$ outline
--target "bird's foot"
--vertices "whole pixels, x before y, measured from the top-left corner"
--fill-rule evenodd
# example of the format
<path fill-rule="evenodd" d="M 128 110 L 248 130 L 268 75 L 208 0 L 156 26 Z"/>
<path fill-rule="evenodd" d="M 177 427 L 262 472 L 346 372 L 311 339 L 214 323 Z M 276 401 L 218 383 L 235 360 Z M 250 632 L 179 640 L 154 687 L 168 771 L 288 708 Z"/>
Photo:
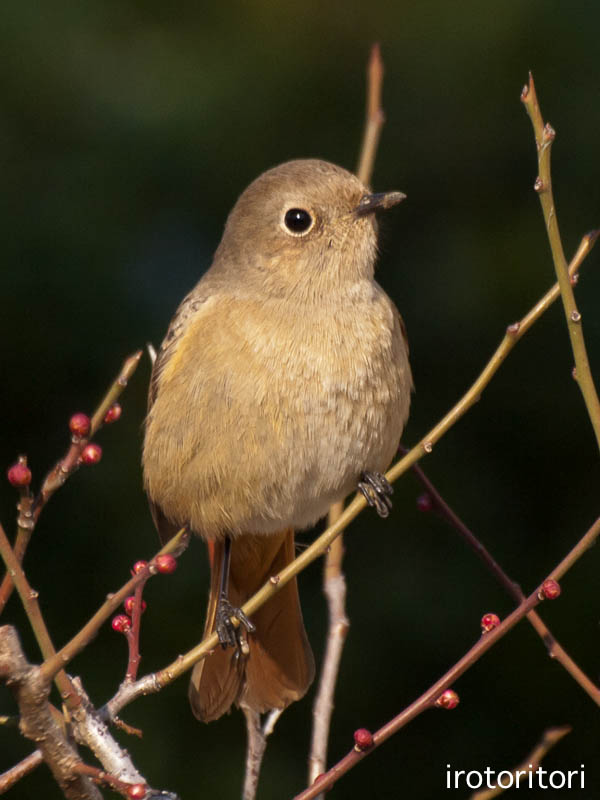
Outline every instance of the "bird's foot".
<path fill-rule="evenodd" d="M 387 518 L 392 507 L 392 503 L 390 496 L 393 492 L 393 488 L 382 473 L 365 471 L 361 474 L 361 478 L 358 484 L 358 489 L 363 495 L 368 505 L 375 508 L 379 516 L 383 518 Z"/>
<path fill-rule="evenodd" d="M 222 648 L 225 649 L 229 646 L 233 647 L 239 650 L 244 650 L 245 637 L 242 628 L 249 633 L 253 633 L 256 629 L 254 625 L 242 610 L 232 605 L 229 601 L 226 595 L 222 592 L 217 606 L 215 628 Z M 232 618 L 237 619 L 240 624 L 236 627 L 232 621 Z"/>

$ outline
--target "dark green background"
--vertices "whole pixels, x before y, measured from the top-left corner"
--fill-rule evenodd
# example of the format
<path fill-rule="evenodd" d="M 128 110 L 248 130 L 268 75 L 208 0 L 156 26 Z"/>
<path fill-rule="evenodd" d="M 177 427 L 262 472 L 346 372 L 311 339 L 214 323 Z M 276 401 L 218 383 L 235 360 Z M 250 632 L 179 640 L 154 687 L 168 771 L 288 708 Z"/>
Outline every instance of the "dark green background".
<path fill-rule="evenodd" d="M 228 211 L 241 190 L 263 170 L 288 158 L 318 156 L 354 168 L 363 124 L 365 62 L 371 42 L 380 40 L 387 70 L 384 95 L 387 118 L 373 181 L 375 190 L 402 189 L 409 199 L 384 221 L 379 278 L 406 317 L 417 392 L 404 441 L 415 443 L 467 389 L 511 322 L 523 315 L 554 280 L 538 199 L 531 188 L 537 171 L 531 127 L 518 97 L 529 68 L 534 71 L 543 112 L 558 131 L 553 153 L 557 206 L 567 255 L 573 253 L 582 234 L 600 224 L 598 3 L 543 0 L 386 2 L 154 2 L 150 0 L 52 0 L 43 4 L 4 0 L 0 9 L 1 309 L 1 470 L 26 451 L 37 485 L 68 443 L 67 422 L 72 412 L 92 410 L 127 354 L 151 341 L 158 345 L 176 305 L 208 266 Z M 598 516 L 598 450 L 575 382 L 562 310 L 557 306 L 524 338 L 476 407 L 439 443 L 424 465 L 443 493 L 525 591 L 531 591 Z M 477 638 L 482 613 L 507 614 L 513 606 L 478 561 L 442 522 L 415 509 L 418 487 L 410 474 L 396 487 L 394 512 L 387 522 L 365 512 L 346 535 L 350 628 L 336 699 L 330 754 L 336 760 L 350 748 L 355 727 L 377 728 L 430 686 Z M 457 769 L 511 768 L 523 759 L 548 725 L 571 723 L 575 730 L 546 760 L 550 769 L 586 769 L 586 792 L 568 798 L 598 794 L 598 710 L 546 651 L 524 622 L 457 683 L 462 703 L 456 711 L 425 713 L 337 785 L 332 798 L 433 798 L 444 794 L 446 763 Z M 140 448 L 150 362 L 145 358 L 124 397 L 122 421 L 101 433 L 103 461 L 78 473 L 47 507 L 25 562 L 57 645 L 64 643 L 128 575 L 131 563 L 156 551 L 157 542 L 141 487 Z M 144 728 L 144 741 L 126 740 L 137 764 L 152 785 L 180 792 L 182 798 L 239 797 L 244 751 L 243 721 L 238 713 L 206 727 L 196 724 L 187 708 L 185 679 L 157 696 L 141 700 L 122 714 L 129 723 Z M 150 582 L 142 636 L 143 672 L 157 668 L 193 645 L 200 635 L 206 592 L 204 548 L 195 541 L 176 574 Z M 597 548 L 588 553 L 563 581 L 563 597 L 541 612 L 561 642 L 594 680 L 599 680 Z M 259 798 L 286 799 L 303 787 L 313 694 L 284 715 L 269 746 Z M 72 666 L 99 705 L 113 694 L 125 671 L 126 643 L 107 626 Z M 592 367 L 600 368 L 600 273 L 596 251 L 588 260 L 577 291 Z M 317 563 L 299 580 L 309 636 L 320 659 L 326 622 Z M 59 797 L 44 767 L 13 791 L 11 797 Z M 13 731 L 0 732 L 1 769 L 31 750 Z M 15 494 L 6 482 L 0 494 L 0 518 L 12 536 Z M 30 659 L 40 658 L 14 598 L 5 617 L 18 623 Z"/>

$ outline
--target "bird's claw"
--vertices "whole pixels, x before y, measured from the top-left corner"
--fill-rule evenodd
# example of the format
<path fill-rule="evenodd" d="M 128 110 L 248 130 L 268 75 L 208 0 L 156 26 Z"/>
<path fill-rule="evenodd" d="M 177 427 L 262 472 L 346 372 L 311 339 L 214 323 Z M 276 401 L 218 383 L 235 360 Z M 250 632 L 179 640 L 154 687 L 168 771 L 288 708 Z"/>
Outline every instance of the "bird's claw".
<path fill-rule="evenodd" d="M 374 507 L 380 517 L 387 518 L 392 507 L 392 503 L 390 496 L 393 492 L 393 488 L 382 473 L 365 471 L 361 475 L 361 479 L 358 484 L 358 489 L 363 495 L 368 505 Z"/>
<path fill-rule="evenodd" d="M 226 649 L 228 646 L 243 650 L 242 635 L 242 627 L 249 633 L 253 633 L 256 629 L 254 625 L 242 610 L 232 605 L 229 601 L 225 594 L 221 594 L 216 613 L 215 628 L 222 648 Z M 240 624 L 237 626 L 232 622 L 232 618 L 237 619 Z"/>

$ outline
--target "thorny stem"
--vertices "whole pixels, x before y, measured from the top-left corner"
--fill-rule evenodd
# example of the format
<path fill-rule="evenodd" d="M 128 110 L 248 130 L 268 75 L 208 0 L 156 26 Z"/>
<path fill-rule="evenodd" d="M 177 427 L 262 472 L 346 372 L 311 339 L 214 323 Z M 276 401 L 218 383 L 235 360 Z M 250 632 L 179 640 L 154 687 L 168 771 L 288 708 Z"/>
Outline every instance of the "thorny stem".
<path fill-rule="evenodd" d="M 534 187 L 540 199 L 555 269 L 559 285 L 575 362 L 575 376 L 580 388 L 595 434 L 598 446 L 600 448 L 600 404 L 592 376 L 585 346 L 581 314 L 577 308 L 573 289 L 567 273 L 567 265 L 559 231 L 553 195 L 550 160 L 551 156 L 551 146 L 556 134 L 549 123 L 544 124 L 535 89 L 533 78 L 530 72 L 528 84 L 522 89 L 521 98 L 533 125 L 537 151 L 539 174 L 535 182 Z"/>
<path fill-rule="evenodd" d="M 447 689 L 486 652 L 525 616 L 542 601 L 541 584 L 496 628 L 480 637 L 477 643 L 434 684 L 415 701 L 377 731 L 373 736 L 373 747 L 366 751 L 352 750 L 328 771 L 320 780 L 296 796 L 293 800 L 309 800 L 317 796 L 332 785 L 361 760 L 424 711 L 433 707 L 437 698 Z M 566 571 L 600 535 L 600 517 L 592 526 L 563 560 L 548 577 L 556 579 Z"/>

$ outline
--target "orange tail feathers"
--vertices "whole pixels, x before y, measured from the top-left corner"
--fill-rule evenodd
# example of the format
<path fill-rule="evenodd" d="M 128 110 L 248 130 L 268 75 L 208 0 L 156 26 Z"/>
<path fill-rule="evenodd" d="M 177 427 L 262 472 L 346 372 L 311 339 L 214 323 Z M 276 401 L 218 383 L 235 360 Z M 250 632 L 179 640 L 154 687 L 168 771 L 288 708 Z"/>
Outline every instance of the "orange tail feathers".
<path fill-rule="evenodd" d="M 314 678 L 314 660 L 303 624 L 296 579 L 293 579 L 251 616 L 257 631 L 247 635 L 249 650 L 247 655 L 238 654 L 233 648 L 219 648 L 193 668 L 189 689 L 189 698 L 193 713 L 200 721 L 209 722 L 228 712 L 233 704 L 243 704 L 260 713 L 276 708 L 284 708 L 304 695 Z M 229 601 L 239 608 L 273 575 L 289 564 L 295 556 L 293 530 L 288 530 L 278 534 L 241 536 L 232 541 L 229 583 Z M 210 545 L 211 565 L 211 587 L 204 634 L 213 632 L 219 591 L 219 582 L 224 550 L 222 541 Z"/>

